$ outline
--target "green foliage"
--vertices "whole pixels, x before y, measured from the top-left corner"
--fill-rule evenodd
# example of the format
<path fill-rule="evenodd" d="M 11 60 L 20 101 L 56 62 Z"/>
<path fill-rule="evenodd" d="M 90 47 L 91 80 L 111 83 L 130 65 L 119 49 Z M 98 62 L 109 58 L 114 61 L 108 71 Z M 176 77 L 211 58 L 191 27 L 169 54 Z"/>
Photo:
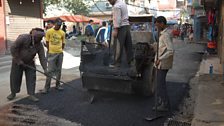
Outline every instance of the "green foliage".
<path fill-rule="evenodd" d="M 88 6 L 83 3 L 83 0 L 64 0 L 65 3 L 64 6 L 68 11 L 73 13 L 73 14 L 88 15 L 89 13 L 89 11 Z"/>
<path fill-rule="evenodd" d="M 47 6 L 51 5 L 55 5 L 59 7 L 59 8 L 62 7 L 63 7 L 68 11 L 74 14 L 87 15 L 89 14 L 89 11 L 88 6 L 83 3 L 83 0 L 44 0 L 43 2 L 44 8 L 43 12 L 44 10 L 44 14 L 46 9 L 47 7 Z"/>

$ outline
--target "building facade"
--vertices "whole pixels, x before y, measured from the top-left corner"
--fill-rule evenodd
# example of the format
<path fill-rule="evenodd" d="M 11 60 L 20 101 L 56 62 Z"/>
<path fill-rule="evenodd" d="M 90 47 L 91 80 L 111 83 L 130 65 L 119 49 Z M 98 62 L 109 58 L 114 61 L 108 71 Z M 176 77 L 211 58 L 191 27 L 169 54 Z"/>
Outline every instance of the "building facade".
<path fill-rule="evenodd" d="M 1 1 L 0 10 L 0 19 L 1 17 L 0 24 L 1 28 L 0 33 L 0 55 L 2 55 L 8 53 L 11 45 L 15 40 L 19 34 L 29 33 L 30 30 L 35 27 L 41 27 L 43 26 L 42 15 L 42 4 L 42 0 L 0 0 Z"/>

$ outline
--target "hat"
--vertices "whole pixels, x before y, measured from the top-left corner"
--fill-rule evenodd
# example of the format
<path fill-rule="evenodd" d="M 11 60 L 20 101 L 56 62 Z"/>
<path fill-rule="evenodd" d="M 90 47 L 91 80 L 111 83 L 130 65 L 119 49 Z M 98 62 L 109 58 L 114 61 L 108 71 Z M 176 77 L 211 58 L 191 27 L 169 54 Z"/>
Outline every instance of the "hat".
<path fill-rule="evenodd" d="M 55 25 L 59 25 L 58 26 L 62 25 L 62 20 L 59 18 L 58 17 L 55 21 Z"/>
<path fill-rule="evenodd" d="M 59 21 L 54 24 L 59 26 L 63 24 L 61 23 L 63 22 Z"/>

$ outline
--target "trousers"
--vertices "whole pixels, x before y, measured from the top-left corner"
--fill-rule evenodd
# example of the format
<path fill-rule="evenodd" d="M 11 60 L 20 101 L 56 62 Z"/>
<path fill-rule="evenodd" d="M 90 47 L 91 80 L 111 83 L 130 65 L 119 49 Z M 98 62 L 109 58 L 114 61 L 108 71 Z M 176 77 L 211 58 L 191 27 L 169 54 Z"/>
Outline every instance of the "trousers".
<path fill-rule="evenodd" d="M 162 105 L 162 104 L 167 107 L 169 107 L 169 98 L 167 92 L 166 80 L 166 76 L 168 71 L 168 69 L 162 70 L 164 69 L 156 69 L 158 70 L 157 73 L 157 93 L 158 97 L 157 101 L 158 99 L 157 103 L 158 105 Z"/>
<path fill-rule="evenodd" d="M 34 70 L 21 65 L 17 65 L 15 61 L 13 59 L 12 63 L 10 75 L 10 87 L 11 93 L 19 93 L 20 91 L 22 81 L 23 73 L 24 72 L 25 72 L 26 82 L 27 92 L 29 95 L 33 95 L 35 94 L 36 78 L 36 71 Z M 34 62 L 33 62 L 29 64 L 28 65 L 34 68 L 36 68 Z"/>
<path fill-rule="evenodd" d="M 63 59 L 63 53 L 59 53 L 55 54 L 48 54 L 48 66 L 47 71 L 48 69 L 48 75 L 51 76 L 56 76 L 56 79 L 59 80 L 61 79 L 61 74 Z M 49 90 L 51 83 L 51 77 L 47 77 L 45 85 L 45 89 Z M 59 86 L 60 84 L 60 82 L 58 81 L 56 81 L 56 86 Z"/>
<path fill-rule="evenodd" d="M 114 47 L 115 51 L 113 52 L 115 52 L 114 59 L 114 64 L 120 64 L 121 62 L 123 50 L 125 49 L 127 60 L 128 63 L 130 63 L 133 59 L 132 42 L 132 40 L 130 30 L 130 26 L 121 26 L 118 30 L 118 32 L 117 39 L 114 39 Z"/>

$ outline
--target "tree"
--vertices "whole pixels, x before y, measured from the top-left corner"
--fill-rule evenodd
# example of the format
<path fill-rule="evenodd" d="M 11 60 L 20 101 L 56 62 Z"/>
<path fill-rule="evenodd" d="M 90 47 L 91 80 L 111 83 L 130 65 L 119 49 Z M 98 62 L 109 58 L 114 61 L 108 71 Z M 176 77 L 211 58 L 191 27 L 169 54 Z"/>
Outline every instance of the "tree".
<path fill-rule="evenodd" d="M 44 5 L 43 11 L 45 15 L 46 13 L 46 8 L 50 5 L 60 5 L 60 0 L 43 0 L 43 7 Z"/>
<path fill-rule="evenodd" d="M 55 5 L 59 8 L 64 8 L 69 12 L 73 13 L 74 14 L 87 15 L 89 14 L 89 10 L 87 5 L 84 4 L 82 0 L 44 0 L 44 14 L 46 14 L 46 12 L 45 12 L 47 7 L 50 5 Z"/>
<path fill-rule="evenodd" d="M 64 0 L 64 6 L 68 11 L 73 13 L 73 14 L 88 15 L 89 13 L 89 11 L 88 6 L 83 3 L 83 0 Z"/>

